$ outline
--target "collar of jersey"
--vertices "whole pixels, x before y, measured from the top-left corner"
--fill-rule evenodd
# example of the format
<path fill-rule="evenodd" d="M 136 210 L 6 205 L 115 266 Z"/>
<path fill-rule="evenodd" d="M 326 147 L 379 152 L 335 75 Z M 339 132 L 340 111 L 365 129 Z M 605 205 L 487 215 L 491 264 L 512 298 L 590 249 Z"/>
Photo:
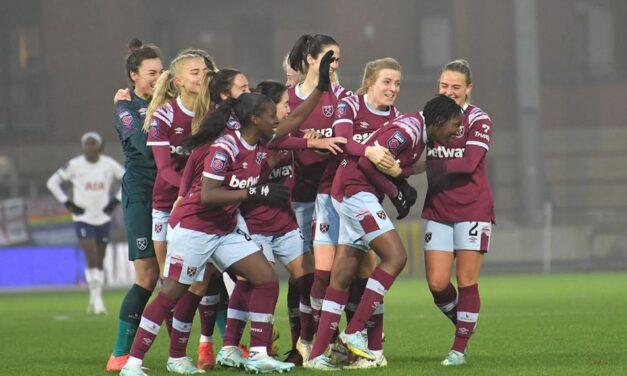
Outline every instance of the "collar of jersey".
<path fill-rule="evenodd" d="M 143 105 L 148 106 L 150 100 L 145 100 L 138 96 L 135 92 L 135 88 L 133 85 L 131 92 L 131 99 L 136 102 L 138 102 Z"/>
<path fill-rule="evenodd" d="M 240 141 L 245 148 L 252 151 L 256 149 L 257 144 L 253 145 L 248 144 L 242 136 L 240 131 L 238 130 L 235 131 Z"/>
<path fill-rule="evenodd" d="M 295 87 L 295 92 L 296 96 L 302 100 L 306 100 L 308 97 L 301 92 L 300 88 L 303 82 L 299 82 Z"/>
<path fill-rule="evenodd" d="M 465 110 L 469 107 L 469 103 L 466 102 L 462 107 L 463 111 L 467 111 Z"/>
<path fill-rule="evenodd" d="M 194 117 L 195 113 L 192 111 L 191 111 L 185 107 L 179 95 L 176 99 L 177 104 L 183 113 L 190 117 Z"/>
<path fill-rule="evenodd" d="M 387 111 L 382 111 L 372 107 L 368 102 L 368 98 L 367 94 L 364 94 L 363 99 L 364 97 L 364 102 L 366 106 L 367 109 L 372 113 L 376 115 L 383 116 L 389 116 L 391 107 L 389 107 Z"/>

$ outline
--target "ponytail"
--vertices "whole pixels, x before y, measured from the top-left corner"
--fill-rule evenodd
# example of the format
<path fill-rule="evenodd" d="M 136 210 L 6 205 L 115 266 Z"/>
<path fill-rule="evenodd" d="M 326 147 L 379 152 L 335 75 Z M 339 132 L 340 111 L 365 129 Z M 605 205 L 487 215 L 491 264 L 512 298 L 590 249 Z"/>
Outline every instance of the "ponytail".
<path fill-rule="evenodd" d="M 155 85 L 153 96 L 146 112 L 143 127 L 144 132 L 148 132 L 152 116 L 159 106 L 174 98 L 179 94 L 173 82 L 173 76 L 170 70 L 165 70 L 158 79 Z"/>
<path fill-rule="evenodd" d="M 452 61 L 448 63 L 442 68 L 442 72 L 447 71 L 459 72 L 465 76 L 466 85 L 471 85 L 473 80 L 472 79 L 472 72 L 469 64 L 467 60 L 462 59 L 458 59 Z"/>
<path fill-rule="evenodd" d="M 179 95 L 179 91 L 174 82 L 174 77 L 179 75 L 182 62 L 188 59 L 202 59 L 206 61 L 205 56 L 200 53 L 201 50 L 185 50 L 177 55 L 170 64 L 169 69 L 164 71 L 160 76 L 156 83 L 152 99 L 146 113 L 146 116 L 144 120 L 143 131 L 148 132 L 152 116 L 159 106 L 175 98 Z"/>
<path fill-rule="evenodd" d="M 243 128 L 251 126 L 253 115 L 261 115 L 265 105 L 275 105 L 273 101 L 265 95 L 257 93 L 244 93 L 237 99 L 229 98 L 225 101 L 215 110 L 205 116 L 200 124 L 197 132 L 186 139 L 183 144 L 186 150 L 190 151 L 199 146 L 204 144 L 213 142 L 225 129 L 228 122 L 232 115 L 239 121 Z"/>
<path fill-rule="evenodd" d="M 290 67 L 294 70 L 303 74 L 306 74 L 308 66 L 306 58 L 309 48 L 308 48 L 313 38 L 311 34 L 305 34 L 298 38 L 298 39 L 291 50 L 288 56 L 288 62 Z"/>
<path fill-rule="evenodd" d="M 288 60 L 290 67 L 296 71 L 306 75 L 309 69 L 309 65 L 306 58 L 310 55 L 314 58 L 317 58 L 324 49 L 325 46 L 339 46 L 335 39 L 327 35 L 319 34 L 312 35 L 310 34 L 306 34 L 299 37 L 299 38 L 294 45 L 288 56 Z M 333 81 L 337 82 L 337 75 Z"/>
<path fill-rule="evenodd" d="M 194 117 L 191 124 L 191 134 L 197 133 L 201 123 L 206 114 L 210 111 L 212 103 L 209 91 L 209 87 L 211 83 L 216 72 L 211 70 L 209 70 L 205 75 L 199 92 L 193 108 L 194 113 Z"/>
<path fill-rule="evenodd" d="M 239 100 L 235 99 L 229 98 L 215 110 L 205 115 L 199 123 L 197 131 L 187 138 L 183 143 L 186 150 L 190 151 L 199 146 L 213 141 L 223 132 L 236 104 Z"/>

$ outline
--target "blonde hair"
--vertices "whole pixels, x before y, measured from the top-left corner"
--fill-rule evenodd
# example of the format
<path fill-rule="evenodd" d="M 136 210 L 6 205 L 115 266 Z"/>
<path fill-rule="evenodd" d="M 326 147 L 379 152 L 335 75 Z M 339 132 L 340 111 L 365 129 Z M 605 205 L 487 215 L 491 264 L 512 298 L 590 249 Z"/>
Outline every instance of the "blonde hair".
<path fill-rule="evenodd" d="M 205 75 L 201 84 L 201 87 L 196 100 L 193 107 L 194 115 L 191 125 L 191 135 L 196 134 L 202 121 L 205 116 L 209 111 L 211 107 L 211 99 L 209 89 L 212 80 L 215 74 L 218 71 L 217 68 L 214 70 L 209 70 Z"/>
<path fill-rule="evenodd" d="M 402 73 L 400 64 L 394 58 L 387 57 L 368 62 L 365 67 L 361 87 L 357 90 L 356 90 L 355 94 L 360 95 L 366 94 L 370 86 L 377 80 L 379 72 L 384 69 L 388 69 L 395 70 Z"/>
<path fill-rule="evenodd" d="M 143 128 L 144 132 L 148 132 L 152 116 L 158 107 L 170 100 L 176 98 L 179 94 L 179 90 L 174 82 L 174 78 L 178 76 L 183 62 L 189 59 L 201 59 L 204 57 L 194 52 L 185 52 L 178 55 L 171 62 L 168 70 L 163 71 L 156 83 L 151 101 L 148 107 L 144 121 Z"/>
<path fill-rule="evenodd" d="M 442 68 L 442 72 L 449 71 L 458 72 L 464 75 L 466 80 L 467 85 L 472 85 L 472 74 L 470 66 L 467 60 L 463 59 L 457 59 L 448 63 Z"/>

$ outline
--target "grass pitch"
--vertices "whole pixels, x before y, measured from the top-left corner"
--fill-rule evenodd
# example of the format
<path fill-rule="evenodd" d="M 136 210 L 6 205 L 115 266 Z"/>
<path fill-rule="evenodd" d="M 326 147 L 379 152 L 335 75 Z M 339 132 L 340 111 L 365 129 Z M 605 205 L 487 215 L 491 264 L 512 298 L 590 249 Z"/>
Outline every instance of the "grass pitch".
<path fill-rule="evenodd" d="M 390 365 L 384 369 L 361 371 L 344 371 L 356 375 L 538 375 L 627 375 L 627 273 L 610 274 L 586 274 L 487 276 L 481 278 L 480 289 L 482 302 L 478 328 L 469 345 L 468 365 L 453 369 L 443 367 L 439 364 L 448 351 L 454 331 L 453 326 L 433 305 L 424 279 L 399 279 L 385 298 L 385 353 Z M 16 293 L 0 294 L 0 352 L 2 360 L 0 375 L 44 375 L 48 376 L 105 375 L 104 366 L 113 345 L 117 321 L 117 312 L 125 291 L 109 291 L 104 294 L 110 314 L 106 316 L 89 316 L 85 314 L 88 292 Z M 153 376 L 165 375 L 168 335 L 163 330 L 144 361 Z M 282 285 L 276 321 L 281 333 L 281 350 L 289 350 L 289 333 L 285 307 L 285 289 Z M 195 358 L 199 326 L 196 321 L 188 353 Z M 238 371 L 217 369 L 207 374 L 234 375 Z M 291 374 L 314 373 L 298 369 Z"/>

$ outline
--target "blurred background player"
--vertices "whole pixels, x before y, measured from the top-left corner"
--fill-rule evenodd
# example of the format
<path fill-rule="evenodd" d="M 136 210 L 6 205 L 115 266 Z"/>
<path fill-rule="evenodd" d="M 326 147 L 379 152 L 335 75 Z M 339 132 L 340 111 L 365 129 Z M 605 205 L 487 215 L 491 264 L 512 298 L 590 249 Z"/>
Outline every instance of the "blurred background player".
<path fill-rule="evenodd" d="M 59 202 L 64 204 L 72 215 L 79 243 L 84 252 L 86 260 L 85 280 L 88 286 L 90 295 L 87 313 L 100 314 L 106 314 L 106 309 L 102 297 L 102 287 L 104 283 L 104 276 L 103 263 L 106 247 L 109 240 L 111 214 L 120 202 L 122 193 L 118 190 L 114 197 L 109 194 L 114 181 L 121 181 L 124 171 L 121 165 L 111 157 L 101 154 L 103 145 L 102 137 L 97 132 L 87 132 L 81 138 L 83 154 L 70 160 L 65 166 L 57 170 L 47 181 L 47 187 Z M 72 200 L 67 196 L 60 185 L 65 182 L 70 182 L 72 186 Z"/>
<path fill-rule="evenodd" d="M 489 116 L 479 108 L 469 103 L 472 87 L 472 74 L 468 62 L 464 60 L 454 60 L 443 67 L 439 81 L 439 93 L 451 98 L 464 109 L 463 122 L 458 134 L 446 144 L 435 143 L 429 146 L 427 152 L 427 173 L 429 184 L 422 215 L 425 220 L 425 260 L 427 281 L 436 305 L 456 326 L 455 338 L 449 354 L 441 363 L 446 366 L 455 366 L 465 364 L 465 353 L 468 342 L 476 326 L 480 308 L 478 281 L 483 255 L 488 251 L 492 226 L 495 219 L 492 192 L 486 172 L 486 157 L 492 137 L 492 122 Z M 456 267 L 457 289 L 450 282 L 452 265 L 455 260 Z"/>
<path fill-rule="evenodd" d="M 130 53 L 126 58 L 126 73 L 133 86 L 129 91 L 130 100 L 120 100 L 114 103 L 113 119 L 125 157 L 125 173 L 122 179 L 122 205 L 128 240 L 129 260 L 133 261 L 136 277 L 136 281 L 127 293 L 120 308 L 117 334 L 114 348 L 106 367 L 108 371 L 120 371 L 125 364 L 143 311 L 159 278 L 159 268 L 151 238 L 152 228 L 152 191 L 156 174 L 156 168 L 152 153 L 146 144 L 147 134 L 142 129 L 147 108 L 153 94 L 155 84 L 163 69 L 158 48 L 153 45 L 144 45 L 136 38 L 129 42 Z"/>
<path fill-rule="evenodd" d="M 292 197 L 292 203 L 298 223 L 304 238 L 304 246 L 306 250 L 314 248 L 315 268 L 313 285 L 311 291 L 311 305 L 314 322 L 318 322 L 322 299 L 329 280 L 335 246 L 319 243 L 317 248 L 313 247 L 312 230 L 315 215 L 317 195 L 322 176 L 328 162 L 328 155 L 318 153 L 311 151 L 299 151 L 295 153 L 296 160 L 295 173 L 295 184 Z M 339 67 L 340 51 L 339 44 L 330 36 L 319 34 L 311 35 L 306 33 L 298 39 L 289 54 L 289 64 L 292 69 L 305 75 L 304 80 L 288 90 L 290 108 L 295 108 L 309 96 L 316 86 L 320 73 L 320 61 L 327 51 L 333 51 L 333 60 L 330 65 L 330 74 L 333 75 Z M 311 114 L 294 135 L 301 136 L 306 129 L 317 132 L 323 137 L 331 137 L 334 118 L 334 112 L 339 100 L 353 94 L 337 84 L 332 84 L 330 91 L 324 94 Z M 299 341 L 298 346 L 302 356 L 306 358 L 312 343 Z M 322 232 L 326 232 L 329 224 L 316 220 L 316 228 L 322 226 Z"/>

